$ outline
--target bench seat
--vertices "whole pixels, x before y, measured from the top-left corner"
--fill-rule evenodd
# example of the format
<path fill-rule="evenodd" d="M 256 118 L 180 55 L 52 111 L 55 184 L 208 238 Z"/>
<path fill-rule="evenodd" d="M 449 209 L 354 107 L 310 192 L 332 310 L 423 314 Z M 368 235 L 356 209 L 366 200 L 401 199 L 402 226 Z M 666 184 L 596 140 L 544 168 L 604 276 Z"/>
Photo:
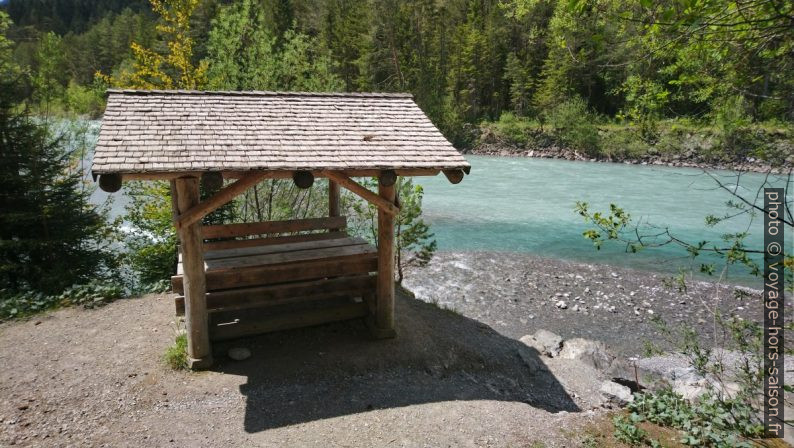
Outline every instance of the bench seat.
<path fill-rule="evenodd" d="M 211 339 L 218 340 L 339 320 L 366 316 L 375 294 L 377 265 L 377 249 L 361 238 L 348 236 L 344 231 L 335 230 L 324 233 L 240 240 L 245 244 L 205 244 L 204 260 Z M 171 278 L 172 290 L 180 295 L 176 298 L 177 314 L 183 315 L 185 309 L 183 292 L 182 263 L 180 254 L 176 275 Z"/>

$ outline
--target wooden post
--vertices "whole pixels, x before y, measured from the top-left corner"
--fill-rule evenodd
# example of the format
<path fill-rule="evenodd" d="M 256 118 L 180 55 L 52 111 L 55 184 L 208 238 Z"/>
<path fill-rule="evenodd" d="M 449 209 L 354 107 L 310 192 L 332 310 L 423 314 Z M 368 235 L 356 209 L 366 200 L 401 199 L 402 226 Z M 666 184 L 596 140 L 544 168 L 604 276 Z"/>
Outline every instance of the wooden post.
<path fill-rule="evenodd" d="M 329 179 L 328 181 L 329 183 L 329 217 L 336 217 L 340 216 L 340 188 L 339 184 Z M 332 231 L 336 229 L 331 229 Z"/>
<path fill-rule="evenodd" d="M 329 179 L 329 217 L 335 217 L 340 216 L 340 188 L 339 184 Z"/>
<path fill-rule="evenodd" d="M 179 228 L 179 235 L 181 242 L 183 274 L 183 284 L 185 300 L 185 318 L 187 334 L 187 342 L 188 362 L 190 369 L 201 369 L 210 367 L 212 363 L 212 354 L 209 339 L 208 316 L 206 306 L 206 283 L 203 252 L 203 241 L 201 233 L 201 220 Z M 177 196 L 177 203 L 180 214 L 184 213 L 199 204 L 199 178 L 180 178 L 175 181 Z"/>
<path fill-rule="evenodd" d="M 378 267 L 376 291 L 376 303 L 374 321 L 369 322 L 370 330 L 375 338 L 390 338 L 396 335 L 394 328 L 394 297 L 395 293 L 394 276 L 394 220 L 395 216 L 379 208 L 378 213 Z M 379 196 L 393 205 L 395 199 L 395 185 L 384 185 L 379 182 Z"/>

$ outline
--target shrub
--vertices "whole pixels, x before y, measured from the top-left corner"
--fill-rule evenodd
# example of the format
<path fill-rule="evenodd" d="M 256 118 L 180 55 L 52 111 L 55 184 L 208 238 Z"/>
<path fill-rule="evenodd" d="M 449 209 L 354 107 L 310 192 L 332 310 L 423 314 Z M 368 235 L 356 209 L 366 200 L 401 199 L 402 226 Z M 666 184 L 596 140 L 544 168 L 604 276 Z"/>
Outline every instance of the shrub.
<path fill-rule="evenodd" d="M 65 92 L 64 99 L 66 107 L 69 111 L 79 115 L 86 115 L 91 118 L 95 119 L 100 117 L 104 108 L 104 98 L 102 86 L 89 87 L 85 87 L 78 84 L 73 80 L 71 80 Z"/>
<path fill-rule="evenodd" d="M 122 288 L 116 284 L 99 281 L 93 281 L 86 284 L 71 286 L 58 295 L 47 295 L 38 291 L 31 291 L 15 292 L 6 289 L 0 290 L 0 321 L 27 316 L 50 309 L 73 305 L 82 305 L 87 308 L 92 308 L 109 303 L 122 297 L 124 292 Z"/>
<path fill-rule="evenodd" d="M 683 431 L 682 443 L 693 446 L 730 447 L 749 447 L 754 446 L 744 439 L 760 436 L 762 430 L 755 410 L 745 401 L 736 399 L 720 398 L 714 392 L 709 391 L 692 404 L 669 388 L 653 393 L 636 394 L 634 400 L 628 407 L 633 422 L 646 420 L 659 425 L 672 427 Z M 619 428 L 617 421 L 615 428 Z"/>
<path fill-rule="evenodd" d="M 580 150 L 591 156 L 599 155 L 600 141 L 596 125 L 597 117 L 588 107 L 583 98 L 575 97 L 555 106 L 546 112 L 546 120 L 552 128 L 557 138 L 564 144 L 575 150 Z"/>
<path fill-rule="evenodd" d="M 482 123 L 482 134 L 494 137 L 499 141 L 518 146 L 526 146 L 530 139 L 530 132 L 536 124 L 525 118 L 515 116 L 512 112 L 503 112 L 497 122 Z"/>

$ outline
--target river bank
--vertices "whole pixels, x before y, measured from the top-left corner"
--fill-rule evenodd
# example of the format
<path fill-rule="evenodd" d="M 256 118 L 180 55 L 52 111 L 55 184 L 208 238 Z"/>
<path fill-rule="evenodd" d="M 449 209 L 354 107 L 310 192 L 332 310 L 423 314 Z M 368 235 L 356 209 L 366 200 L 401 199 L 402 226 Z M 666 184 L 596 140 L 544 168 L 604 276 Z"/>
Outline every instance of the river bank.
<path fill-rule="evenodd" d="M 761 291 L 745 287 L 694 280 L 690 281 L 685 292 L 665 285 L 667 275 L 627 268 L 543 258 L 523 253 L 480 252 L 439 252 L 427 267 L 411 267 L 403 284 L 421 300 L 428 301 L 491 326 L 508 337 L 518 338 L 542 328 L 552 331 L 567 339 L 579 337 L 602 341 L 615 352 L 627 357 L 649 355 L 657 349 L 670 350 L 675 347 L 663 337 L 655 321 L 661 319 L 674 328 L 685 326 L 696 331 L 707 345 L 726 346 L 728 342 L 715 324 L 713 311 L 718 310 L 722 315 L 755 320 L 761 319 Z"/>
<path fill-rule="evenodd" d="M 685 168 L 694 168 L 706 170 L 724 170 L 729 171 L 783 174 L 794 168 L 791 161 L 781 167 L 772 165 L 762 160 L 751 158 L 740 161 L 723 162 L 711 160 L 705 160 L 695 154 L 647 154 L 642 157 L 638 158 L 615 155 L 591 157 L 583 153 L 570 148 L 556 146 L 529 148 L 518 147 L 502 143 L 490 143 L 478 145 L 463 151 L 464 154 L 509 157 L 528 157 L 533 158 L 608 163 L 618 163 L 632 165 L 676 167 Z"/>
<path fill-rule="evenodd" d="M 659 125 L 657 136 L 651 140 L 640 137 L 637 129 L 629 125 L 610 125 L 591 128 L 593 142 L 587 150 L 569 144 L 564 131 L 556 132 L 540 127 L 537 123 L 517 118 L 494 122 L 484 122 L 477 131 L 474 146 L 461 150 L 465 154 L 480 155 L 542 158 L 575 161 L 605 162 L 641 165 L 758 172 L 787 173 L 794 167 L 794 147 L 790 130 L 758 126 L 736 131 L 729 136 L 715 129 L 690 127 L 674 122 L 665 122 Z M 757 157 L 758 153 L 764 154 L 764 159 Z"/>

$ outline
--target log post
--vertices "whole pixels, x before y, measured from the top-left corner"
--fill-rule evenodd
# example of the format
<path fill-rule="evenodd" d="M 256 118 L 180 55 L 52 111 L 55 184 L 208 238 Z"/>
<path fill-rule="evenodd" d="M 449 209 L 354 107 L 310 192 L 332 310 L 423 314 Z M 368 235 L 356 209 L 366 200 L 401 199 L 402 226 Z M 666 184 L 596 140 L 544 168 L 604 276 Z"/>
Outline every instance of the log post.
<path fill-rule="evenodd" d="M 374 319 L 368 322 L 371 333 L 377 339 L 395 337 L 394 312 L 394 297 L 395 293 L 394 276 L 394 236 L 394 222 L 395 216 L 379 208 L 378 213 L 378 267 L 376 291 L 376 302 Z M 395 196 L 395 185 L 384 185 L 379 182 L 379 196 L 390 203 L 394 204 Z"/>
<path fill-rule="evenodd" d="M 188 362 L 190 369 L 201 369 L 210 367 L 212 363 L 212 354 L 209 339 L 208 317 L 206 305 L 206 283 L 203 252 L 203 241 L 201 233 L 201 220 L 182 227 L 178 232 L 181 242 L 183 274 L 183 284 L 185 300 L 185 318 L 187 334 L 187 342 Z M 199 178 L 180 178 L 175 181 L 177 196 L 177 204 L 180 214 L 184 213 L 199 204 Z"/>
<path fill-rule="evenodd" d="M 329 217 L 336 217 L 340 216 L 340 188 L 339 184 L 329 179 Z"/>

